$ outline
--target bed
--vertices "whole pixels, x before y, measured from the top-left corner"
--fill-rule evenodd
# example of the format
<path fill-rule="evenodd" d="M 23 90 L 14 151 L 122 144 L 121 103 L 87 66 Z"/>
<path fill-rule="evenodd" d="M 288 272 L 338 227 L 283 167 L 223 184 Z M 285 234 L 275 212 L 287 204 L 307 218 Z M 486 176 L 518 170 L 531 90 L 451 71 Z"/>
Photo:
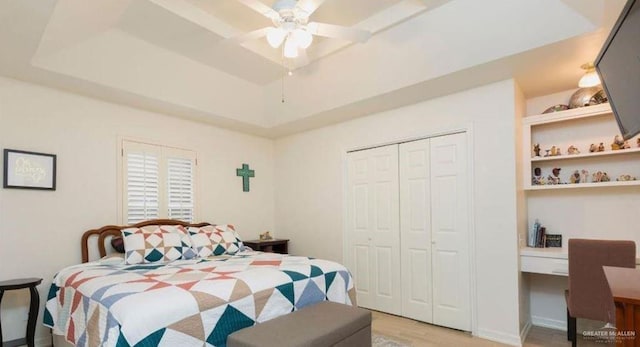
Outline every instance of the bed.
<path fill-rule="evenodd" d="M 192 224 L 171 220 L 153 220 L 130 226 L 108 226 L 85 232 L 82 237 L 82 264 L 71 266 L 59 271 L 54 278 L 45 307 L 44 324 L 52 329 L 55 343 L 82 346 L 225 346 L 227 336 L 234 331 L 284 315 L 309 305 L 325 300 L 351 305 L 355 305 L 355 294 L 352 277 L 343 265 L 330 261 L 305 257 L 241 250 L 232 255 L 226 254 L 162 262 L 127 264 L 123 255 L 107 253 L 109 240 L 132 228 L 166 225 L 187 228 L 206 228 L 212 226 L 207 223 Z M 96 238 L 100 259 L 89 262 L 89 241 Z"/>

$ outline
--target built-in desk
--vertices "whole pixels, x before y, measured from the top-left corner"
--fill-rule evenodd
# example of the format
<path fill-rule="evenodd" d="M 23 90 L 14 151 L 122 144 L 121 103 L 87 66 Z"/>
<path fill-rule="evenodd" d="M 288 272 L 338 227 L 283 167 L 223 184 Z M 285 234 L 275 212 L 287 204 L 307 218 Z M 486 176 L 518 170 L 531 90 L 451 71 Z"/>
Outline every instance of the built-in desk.
<path fill-rule="evenodd" d="M 520 268 L 521 272 L 536 273 L 563 276 L 568 276 L 568 250 L 564 248 L 534 248 L 526 247 L 520 249 Z M 636 257 L 636 266 L 640 265 L 640 259 Z"/>
<path fill-rule="evenodd" d="M 564 276 L 568 276 L 568 253 L 566 249 L 562 248 L 528 248 L 520 248 L 520 268 L 521 272 L 526 272 Z"/>

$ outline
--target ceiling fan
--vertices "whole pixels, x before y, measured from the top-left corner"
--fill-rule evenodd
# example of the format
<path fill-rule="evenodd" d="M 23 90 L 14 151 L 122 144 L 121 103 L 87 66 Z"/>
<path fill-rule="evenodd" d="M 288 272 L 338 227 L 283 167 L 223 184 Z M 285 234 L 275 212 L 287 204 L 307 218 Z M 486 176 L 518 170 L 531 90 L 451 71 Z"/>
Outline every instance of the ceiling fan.
<path fill-rule="evenodd" d="M 283 53 L 286 58 L 295 58 L 312 44 L 313 35 L 340 39 L 362 43 L 367 41 L 371 35 L 370 31 L 323 23 L 309 22 L 309 18 L 325 0 L 279 0 L 274 3 L 273 7 L 269 7 L 259 0 L 236 0 L 248 7 L 270 19 L 274 26 L 262 28 L 230 39 L 231 42 L 240 43 L 250 40 L 266 37 L 267 41 L 272 48 L 277 48 L 284 44 Z"/>

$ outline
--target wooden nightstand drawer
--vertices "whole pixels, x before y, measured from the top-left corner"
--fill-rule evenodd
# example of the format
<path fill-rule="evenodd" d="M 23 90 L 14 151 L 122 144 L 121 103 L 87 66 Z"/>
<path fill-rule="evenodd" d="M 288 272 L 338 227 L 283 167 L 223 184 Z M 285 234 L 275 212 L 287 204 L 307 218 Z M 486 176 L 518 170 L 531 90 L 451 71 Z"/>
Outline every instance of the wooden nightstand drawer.
<path fill-rule="evenodd" d="M 269 252 L 275 253 L 288 254 L 288 239 L 274 239 L 270 240 L 255 240 L 243 241 L 244 244 L 249 247 L 256 251 Z"/>

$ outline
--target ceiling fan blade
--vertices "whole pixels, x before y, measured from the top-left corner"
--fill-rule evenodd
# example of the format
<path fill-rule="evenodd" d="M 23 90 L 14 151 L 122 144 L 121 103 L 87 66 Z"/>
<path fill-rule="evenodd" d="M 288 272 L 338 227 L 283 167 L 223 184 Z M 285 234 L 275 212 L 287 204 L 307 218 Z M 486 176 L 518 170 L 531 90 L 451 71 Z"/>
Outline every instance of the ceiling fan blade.
<path fill-rule="evenodd" d="M 271 27 L 267 27 L 260 29 L 256 30 L 237 36 L 224 40 L 223 43 L 230 44 L 240 44 L 247 41 L 256 39 L 261 38 L 267 35 L 268 31 L 273 28 Z"/>
<path fill-rule="evenodd" d="M 366 42 L 371 36 L 371 33 L 369 31 L 324 23 L 312 22 L 307 25 L 308 30 L 315 35 L 333 38 L 336 38 L 362 43 Z"/>
<path fill-rule="evenodd" d="M 236 0 L 239 2 L 270 19 L 274 19 L 279 18 L 279 14 L 274 10 L 270 7 L 258 0 Z"/>
<path fill-rule="evenodd" d="M 318 7 L 322 5 L 322 3 L 326 0 L 299 0 L 296 6 L 301 9 L 309 16 L 314 12 L 315 12 Z"/>

